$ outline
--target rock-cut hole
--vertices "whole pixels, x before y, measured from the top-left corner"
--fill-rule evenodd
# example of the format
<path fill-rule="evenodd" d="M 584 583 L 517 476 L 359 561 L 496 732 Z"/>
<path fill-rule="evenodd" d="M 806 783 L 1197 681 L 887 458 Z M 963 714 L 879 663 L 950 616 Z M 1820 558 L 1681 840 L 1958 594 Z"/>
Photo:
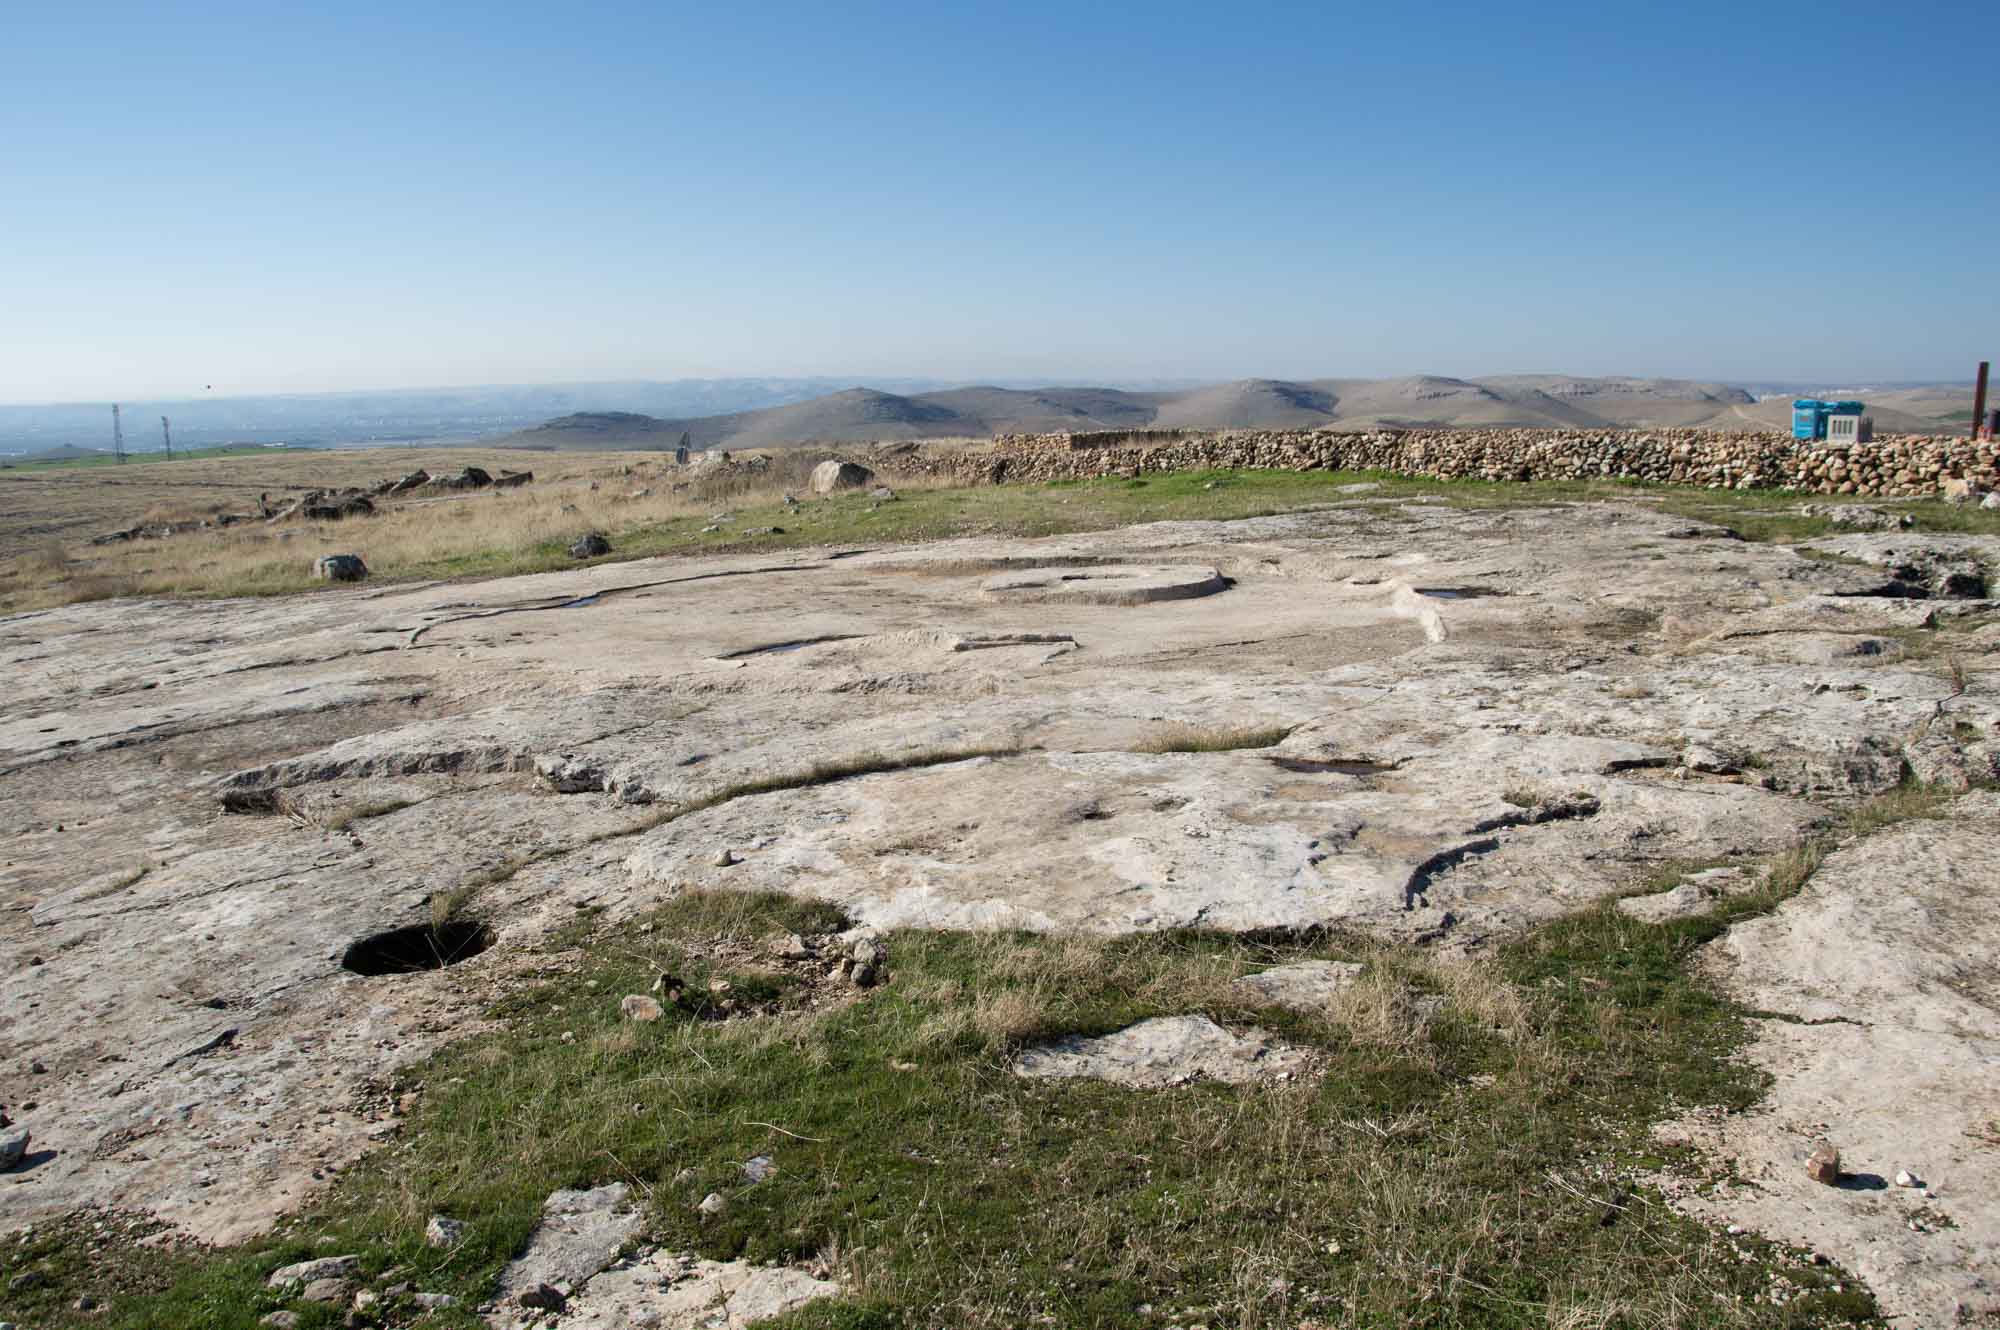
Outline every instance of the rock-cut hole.
<path fill-rule="evenodd" d="M 487 926 L 473 921 L 452 921 L 439 926 L 427 924 L 410 926 L 370 935 L 353 942 L 342 956 L 342 968 L 359 975 L 370 977 L 405 974 L 448 968 L 486 950 L 493 944 L 493 934 Z"/>

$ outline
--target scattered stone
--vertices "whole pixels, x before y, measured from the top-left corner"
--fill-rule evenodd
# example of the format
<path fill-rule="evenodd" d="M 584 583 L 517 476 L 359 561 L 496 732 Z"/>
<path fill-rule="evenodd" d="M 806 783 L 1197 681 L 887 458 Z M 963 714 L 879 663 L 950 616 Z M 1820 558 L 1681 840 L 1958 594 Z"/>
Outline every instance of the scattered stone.
<path fill-rule="evenodd" d="M 713 862 L 715 867 L 730 867 L 740 862 L 739 858 L 731 849 L 724 847 L 715 856 Z"/>
<path fill-rule="evenodd" d="M 854 943 L 850 951 L 850 957 L 857 966 L 878 966 L 885 958 L 884 950 L 877 941 L 871 938 L 862 938 Z"/>
<path fill-rule="evenodd" d="M 1202 1015 L 1155 1017 L 1102 1037 L 1073 1036 L 1021 1053 L 1012 1066 L 1017 1075 L 1033 1078 L 1090 1077 L 1138 1088 L 1167 1088 L 1206 1078 L 1233 1084 L 1288 1078 L 1310 1067 L 1308 1052 L 1282 1045 L 1264 1031 L 1252 1029 L 1236 1035 Z"/>
<path fill-rule="evenodd" d="M 98 1299 L 91 1295 L 86 1294 L 78 1297 L 71 1306 L 74 1310 L 82 1312 L 92 1312 L 100 1309 L 102 1305 Z"/>
<path fill-rule="evenodd" d="M 352 554 L 331 554 L 319 556 L 313 564 L 313 576 L 318 580 L 349 582 L 359 581 L 368 577 L 368 569 L 360 556 Z"/>
<path fill-rule="evenodd" d="M 1895 1175 L 1894 1182 L 1898 1188 L 1918 1188 L 1924 1185 L 1920 1179 L 1907 1170 L 1901 1170 Z"/>
<path fill-rule="evenodd" d="M 660 1020 L 664 1013 L 661 1004 L 652 997 L 640 994 L 626 995 L 620 1002 L 620 1013 L 625 1020 L 641 1022 L 654 1022 Z"/>
<path fill-rule="evenodd" d="M 25 1128 L 0 1133 L 0 1171 L 17 1167 L 24 1159 L 31 1135 L 29 1129 Z"/>
<path fill-rule="evenodd" d="M 1987 510 L 2000 509 L 2000 491 L 1990 492 L 1981 500 L 1980 507 Z"/>
<path fill-rule="evenodd" d="M 1838 1150 L 1826 1143 L 1821 1143 L 1809 1156 L 1806 1166 L 1807 1175 L 1814 1181 L 1829 1186 L 1837 1185 L 1841 1176 L 1841 1162 Z"/>
<path fill-rule="evenodd" d="M 424 1236 L 426 1245 L 432 1248 L 449 1248 L 458 1246 L 464 1239 L 466 1226 L 463 1222 L 441 1215 L 432 1215 L 427 1223 Z"/>
<path fill-rule="evenodd" d="M 872 484 L 875 474 L 868 468 L 855 463 L 837 460 L 829 460 L 818 465 L 811 474 L 811 487 L 816 494 L 827 494 L 840 489 L 858 488 Z"/>
<path fill-rule="evenodd" d="M 314 1259 L 281 1267 L 273 1272 L 267 1279 L 267 1287 L 275 1289 L 327 1279 L 348 1278 L 355 1274 L 361 1264 L 359 1255 L 344 1255 Z"/>
<path fill-rule="evenodd" d="M 856 963 L 851 966 L 849 977 L 853 985 L 858 988 L 866 988 L 874 985 L 878 977 L 878 971 L 874 965 Z"/>
<path fill-rule="evenodd" d="M 711 1192 L 706 1195 L 696 1208 L 702 1214 L 713 1217 L 722 1214 L 727 1208 L 727 1200 L 718 1193 Z"/>
<path fill-rule="evenodd" d="M 1912 526 L 1914 520 L 1908 513 L 1892 513 L 1868 505 L 1850 504 L 1805 504 L 1798 510 L 1802 516 L 1823 518 L 1833 525 L 1854 529 L 1891 531 L 1904 529 Z"/>
<path fill-rule="evenodd" d="M 752 1184 L 759 1183 L 776 1174 L 779 1170 L 770 1156 L 758 1155 L 745 1162 L 742 1168 L 742 1175 L 745 1181 Z"/>
<path fill-rule="evenodd" d="M 29 1291 L 48 1283 L 47 1276 L 41 1271 L 31 1269 L 14 1275 L 8 1282 L 8 1290 L 14 1294 Z"/>
<path fill-rule="evenodd" d="M 301 1323 L 301 1318 L 298 1313 L 288 1310 L 279 1310 L 267 1314 L 260 1319 L 260 1324 L 272 1327 L 276 1330 L 295 1330 Z"/>
<path fill-rule="evenodd" d="M 612 552 L 612 547 L 607 537 L 598 532 L 590 532 L 574 540 L 568 548 L 569 555 L 574 559 L 585 559 L 602 556 Z"/>
<path fill-rule="evenodd" d="M 29 1069 L 31 1074 L 36 1075 L 44 1075 L 48 1073 L 48 1068 L 42 1061 L 38 1059 L 31 1060 Z"/>
<path fill-rule="evenodd" d="M 886 486 L 881 486 L 870 490 L 868 497 L 873 500 L 880 501 L 895 501 L 898 496 L 894 490 Z"/>
<path fill-rule="evenodd" d="M 412 1302 L 418 1307 L 425 1310 L 439 1310 L 457 1306 L 460 1302 L 455 1296 L 447 1294 L 419 1292 L 411 1295 Z"/>

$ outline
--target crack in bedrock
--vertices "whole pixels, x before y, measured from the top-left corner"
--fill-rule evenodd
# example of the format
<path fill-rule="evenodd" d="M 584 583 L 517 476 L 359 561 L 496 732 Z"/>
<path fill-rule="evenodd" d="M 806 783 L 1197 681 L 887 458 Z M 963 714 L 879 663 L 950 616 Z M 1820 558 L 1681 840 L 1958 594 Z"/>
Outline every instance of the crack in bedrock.
<path fill-rule="evenodd" d="M 349 778 L 427 774 L 457 775 L 517 772 L 534 770 L 535 755 L 518 748 L 499 744 L 450 750 L 377 754 L 347 759 L 296 758 L 234 773 L 218 783 L 223 790 L 288 787 Z"/>
<path fill-rule="evenodd" d="M 1499 835 L 1483 835 L 1478 838 L 1438 852 L 1420 863 L 1404 885 L 1403 908 L 1407 911 L 1428 905 L 1428 890 L 1437 879 L 1469 860 L 1489 854 L 1501 848 L 1503 842 Z M 1477 823 L 1472 830 L 1476 833 L 1498 832 L 1559 821 L 1577 820 L 1596 816 L 1602 805 L 1594 796 L 1579 794 L 1566 799 L 1521 810 Z"/>

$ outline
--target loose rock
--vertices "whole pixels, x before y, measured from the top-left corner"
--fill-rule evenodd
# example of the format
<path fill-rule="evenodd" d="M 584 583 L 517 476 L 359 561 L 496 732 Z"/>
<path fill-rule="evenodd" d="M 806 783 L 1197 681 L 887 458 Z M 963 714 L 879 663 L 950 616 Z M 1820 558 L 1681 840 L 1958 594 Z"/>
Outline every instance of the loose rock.
<path fill-rule="evenodd" d="M 350 582 L 364 580 L 368 575 L 368 569 L 360 556 L 352 554 L 332 554 L 319 556 L 313 564 L 313 576 L 319 580 Z"/>
<path fill-rule="evenodd" d="M 0 1170 L 12 1169 L 20 1164 L 25 1156 L 30 1139 L 30 1132 L 26 1127 L 21 1129 L 0 1133 Z"/>
<path fill-rule="evenodd" d="M 463 1240 L 466 1226 L 463 1222 L 441 1215 L 432 1215 L 427 1223 L 425 1231 L 425 1245 L 434 1248 L 448 1248 L 456 1246 Z"/>
<path fill-rule="evenodd" d="M 659 1002 L 650 996 L 634 994 L 625 996 L 621 1001 L 620 1006 L 621 1015 L 628 1020 L 642 1022 L 656 1022 L 663 1016 L 663 1008 Z"/>
<path fill-rule="evenodd" d="M 357 1255 L 342 1255 L 300 1262 L 277 1269 L 267 1279 L 267 1287 L 275 1289 L 312 1282 L 318 1280 L 346 1278 L 352 1276 L 359 1268 L 361 1258 Z"/>
<path fill-rule="evenodd" d="M 829 460 L 816 467 L 811 476 L 811 486 L 815 493 L 826 494 L 839 489 L 857 488 L 872 484 L 875 474 L 868 468 L 852 462 Z"/>
<path fill-rule="evenodd" d="M 1837 1185 L 1841 1176 L 1841 1162 L 1838 1150 L 1828 1144 L 1820 1144 L 1807 1159 L 1806 1172 L 1813 1181 L 1830 1186 Z"/>
<path fill-rule="evenodd" d="M 584 559 L 602 556 L 612 552 L 612 547 L 607 537 L 597 532 L 592 532 L 579 537 L 570 544 L 568 552 L 573 559 Z"/>

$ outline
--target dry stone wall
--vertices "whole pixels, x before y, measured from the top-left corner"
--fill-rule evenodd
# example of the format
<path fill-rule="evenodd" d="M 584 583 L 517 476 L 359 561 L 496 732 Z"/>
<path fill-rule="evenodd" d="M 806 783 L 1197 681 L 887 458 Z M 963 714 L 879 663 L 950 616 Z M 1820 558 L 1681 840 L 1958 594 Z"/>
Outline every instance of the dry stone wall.
<path fill-rule="evenodd" d="M 1845 447 L 1796 440 L 1784 433 L 1735 433 L 1689 428 L 1642 431 L 1584 431 L 1519 428 L 1442 430 L 1185 432 L 1151 431 L 1005 436 L 988 445 L 960 451 L 901 449 L 891 464 L 898 471 L 966 484 L 1066 480 L 1202 469 L 1374 470 L 1437 479 L 1533 480 L 1620 479 L 1735 489 L 1776 488 L 1823 494 L 1920 497 L 1940 493 L 1953 481 L 1969 482 L 1972 491 L 2000 486 L 1995 443 L 1934 436 L 1894 436 Z"/>

